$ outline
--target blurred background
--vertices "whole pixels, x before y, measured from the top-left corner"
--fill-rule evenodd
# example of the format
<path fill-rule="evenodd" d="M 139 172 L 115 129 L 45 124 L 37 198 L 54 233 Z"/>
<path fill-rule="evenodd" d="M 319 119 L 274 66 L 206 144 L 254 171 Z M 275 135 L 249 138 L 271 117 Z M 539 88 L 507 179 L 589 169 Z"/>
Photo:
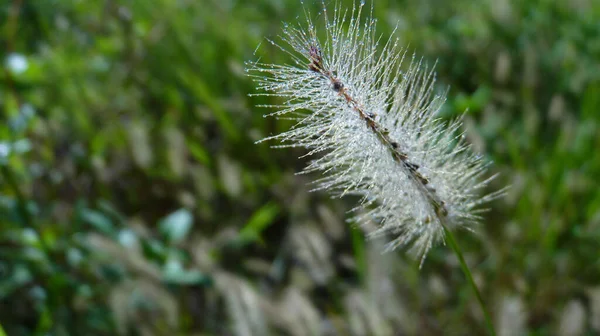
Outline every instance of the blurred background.
<path fill-rule="evenodd" d="M 303 150 L 277 150 L 255 140 L 291 127 L 289 121 L 262 118 L 269 110 L 254 105 L 274 102 L 262 97 L 247 97 L 256 90 L 244 70 L 244 61 L 288 62 L 287 55 L 268 43 L 258 44 L 281 33 L 282 22 L 303 22 L 303 8 L 299 0 L 94 0 L 4 0 L 0 2 L 0 308 L 1 335 L 484 335 L 483 314 L 450 248 L 434 247 L 423 267 L 401 250 L 382 254 L 384 240 L 365 240 L 363 229 L 344 220 L 353 200 L 330 199 L 325 193 L 309 193 L 311 176 L 295 175 L 306 163 Z M 493 164 L 490 174 L 501 173 L 489 191 L 512 185 L 506 197 L 493 203 L 476 233 L 457 232 L 458 239 L 500 335 L 600 335 L 600 1 L 508 0 L 404 1 L 376 0 L 373 11 L 385 39 L 397 24 L 399 40 L 437 69 L 439 90 L 448 90 L 448 100 L 440 116 L 448 120 L 468 110 L 465 125 L 467 137 Z M 307 11 L 318 14 L 321 2 L 304 0 Z"/>

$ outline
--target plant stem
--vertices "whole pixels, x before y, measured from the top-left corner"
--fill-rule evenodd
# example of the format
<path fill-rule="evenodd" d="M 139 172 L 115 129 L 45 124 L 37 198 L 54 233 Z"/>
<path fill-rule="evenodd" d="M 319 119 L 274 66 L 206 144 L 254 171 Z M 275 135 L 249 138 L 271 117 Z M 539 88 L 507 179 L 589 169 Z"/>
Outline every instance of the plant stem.
<path fill-rule="evenodd" d="M 445 231 L 446 240 L 458 258 L 463 272 L 467 278 L 471 287 L 473 290 L 484 315 L 486 325 L 491 336 L 495 336 L 496 334 L 491 318 L 485 306 L 480 292 L 474 280 L 469 268 L 457 243 L 451 231 L 447 227 L 446 225 L 443 225 L 444 233 Z"/>

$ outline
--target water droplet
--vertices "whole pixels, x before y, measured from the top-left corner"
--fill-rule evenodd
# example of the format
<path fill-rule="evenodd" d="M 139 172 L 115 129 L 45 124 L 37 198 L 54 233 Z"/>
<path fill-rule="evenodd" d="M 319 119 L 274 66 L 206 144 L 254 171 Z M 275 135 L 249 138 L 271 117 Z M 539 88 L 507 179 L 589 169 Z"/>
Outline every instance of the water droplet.
<path fill-rule="evenodd" d="M 364 6 L 365 4 L 365 0 L 361 0 L 360 2 L 360 6 Z"/>

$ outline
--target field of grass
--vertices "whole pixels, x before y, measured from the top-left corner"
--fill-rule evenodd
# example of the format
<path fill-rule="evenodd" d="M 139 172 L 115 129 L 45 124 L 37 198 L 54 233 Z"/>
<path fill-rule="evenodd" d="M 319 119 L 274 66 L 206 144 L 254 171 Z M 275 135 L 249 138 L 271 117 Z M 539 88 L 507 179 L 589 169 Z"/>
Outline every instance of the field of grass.
<path fill-rule="evenodd" d="M 271 98 L 247 96 L 257 90 L 244 71 L 246 61 L 289 62 L 289 56 L 265 41 L 280 34 L 283 23 L 303 20 L 304 10 L 317 14 L 322 6 L 320 1 L 299 0 L 143 0 L 45 1 L 12 0 L 0 2 L 0 335 L 12 335 L 485 335 L 484 316 L 449 246 L 435 246 L 419 271 L 418 262 L 401 250 L 383 254 L 384 240 L 365 240 L 362 228 L 345 221 L 353 200 L 333 199 L 323 192 L 309 193 L 312 176 L 296 175 L 307 163 L 302 150 L 279 150 L 254 141 L 290 128 L 292 122 L 262 117 L 270 110 L 254 106 L 276 102 Z M 373 0 L 379 31 L 386 38 L 396 26 L 400 42 L 431 65 L 436 64 L 438 89 L 449 93 L 440 117 L 449 120 L 466 111 L 465 136 L 492 164 L 489 174 L 500 173 L 489 191 L 511 185 L 506 197 L 494 201 L 475 233 L 455 232 L 499 335 L 600 335 L 600 2 L 592 0 L 455 0 Z"/>

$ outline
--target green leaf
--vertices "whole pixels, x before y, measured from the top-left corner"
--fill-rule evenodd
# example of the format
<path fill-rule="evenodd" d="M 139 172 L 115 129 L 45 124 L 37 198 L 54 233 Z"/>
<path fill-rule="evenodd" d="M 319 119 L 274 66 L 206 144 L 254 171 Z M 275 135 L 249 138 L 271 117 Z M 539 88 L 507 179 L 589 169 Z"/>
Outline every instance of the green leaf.
<path fill-rule="evenodd" d="M 170 284 L 187 285 L 204 284 L 209 282 L 209 278 L 204 275 L 204 274 L 197 270 L 185 270 L 178 259 L 173 259 L 169 259 L 165 265 L 163 272 L 163 277 L 164 281 Z"/>
<path fill-rule="evenodd" d="M 267 203 L 255 212 L 240 232 L 239 238 L 242 242 L 246 243 L 261 239 L 260 237 L 261 233 L 273 223 L 280 210 L 279 206 L 273 203 Z"/>
<path fill-rule="evenodd" d="M 193 221 L 193 217 L 191 213 L 186 209 L 181 209 L 174 212 L 162 219 L 159 223 L 159 227 L 162 234 L 166 236 L 168 240 L 172 243 L 176 243 L 180 242 L 185 238 L 192 226 Z"/>
<path fill-rule="evenodd" d="M 94 228 L 103 233 L 111 235 L 115 234 L 115 229 L 111 220 L 104 214 L 98 211 L 83 208 L 80 214 L 82 220 L 93 226 Z"/>
<path fill-rule="evenodd" d="M 197 161 L 202 163 L 206 165 L 209 165 L 211 161 L 210 156 L 206 150 L 199 143 L 187 140 L 187 146 L 189 150 L 192 155 Z"/>
<path fill-rule="evenodd" d="M 167 248 L 161 241 L 154 239 L 148 240 L 142 240 L 141 245 L 142 243 L 142 248 L 146 257 L 146 259 L 159 261 L 161 262 L 166 259 L 167 253 Z"/>

